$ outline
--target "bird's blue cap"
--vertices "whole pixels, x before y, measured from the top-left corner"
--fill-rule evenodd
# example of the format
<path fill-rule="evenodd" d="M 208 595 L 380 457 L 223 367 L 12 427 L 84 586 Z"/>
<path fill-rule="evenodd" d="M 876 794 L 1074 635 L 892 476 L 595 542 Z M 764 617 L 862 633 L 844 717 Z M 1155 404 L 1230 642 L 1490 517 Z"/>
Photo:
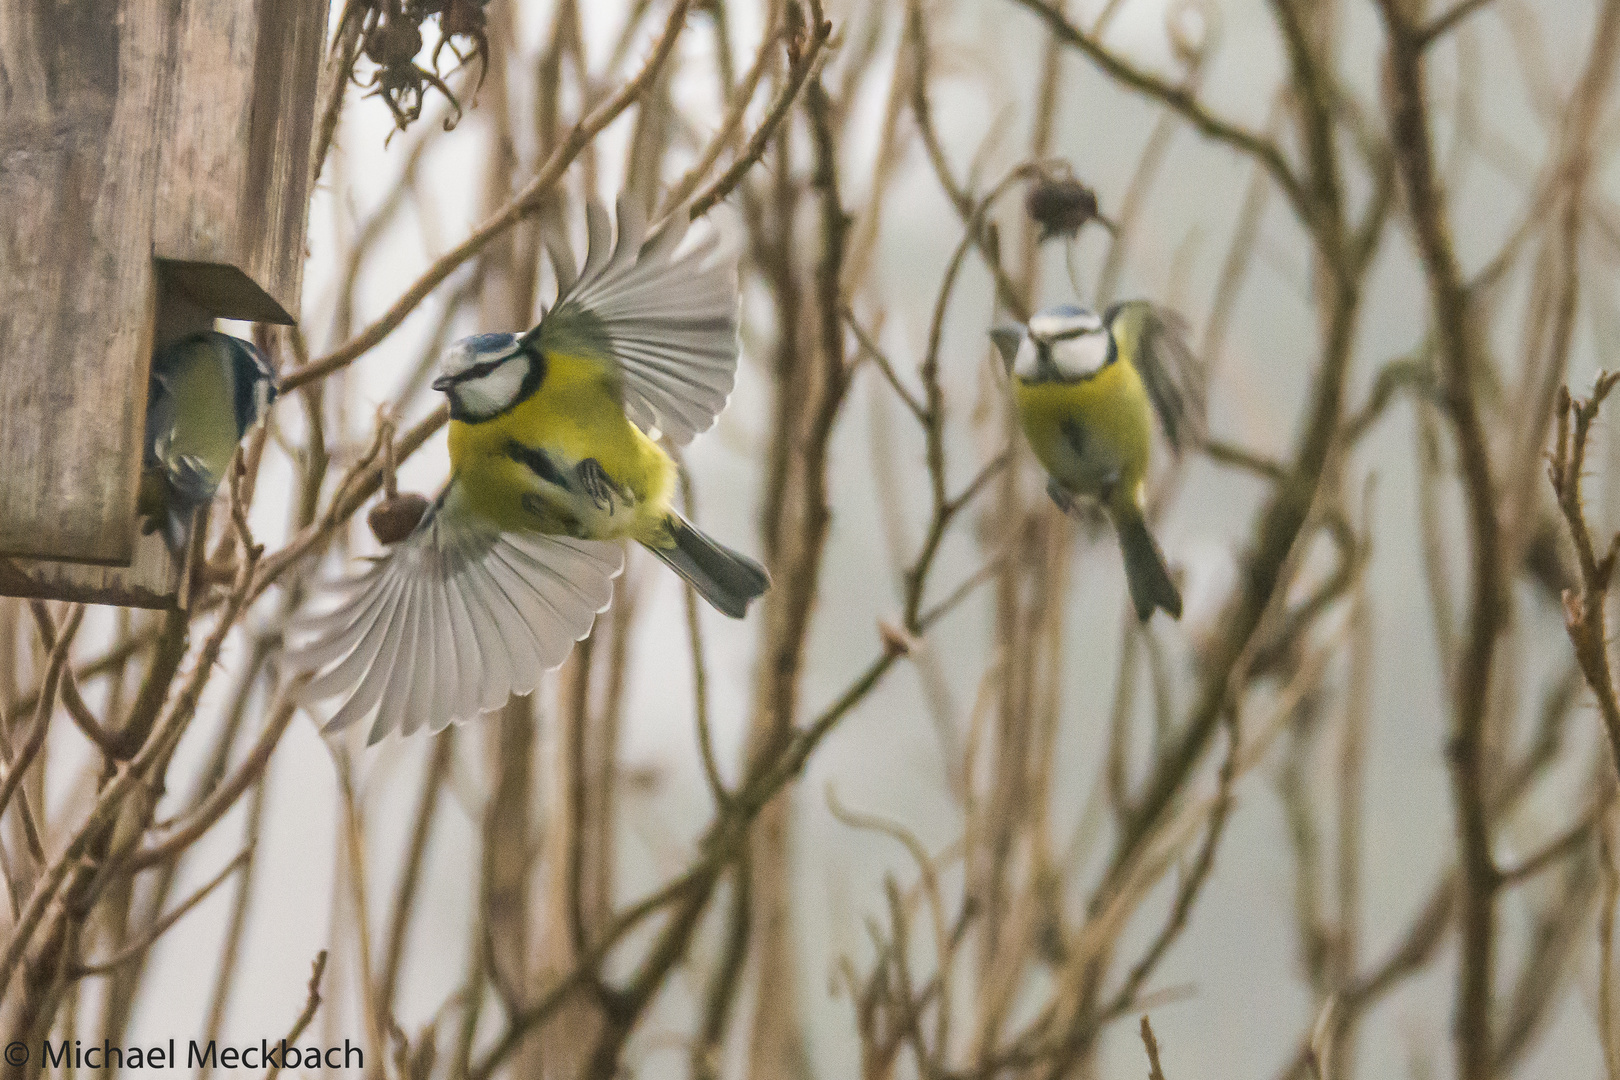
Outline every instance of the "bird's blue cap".
<path fill-rule="evenodd" d="M 474 334 L 460 342 L 469 352 L 480 355 L 508 351 L 516 341 L 516 335 L 509 333 L 491 333 Z"/>

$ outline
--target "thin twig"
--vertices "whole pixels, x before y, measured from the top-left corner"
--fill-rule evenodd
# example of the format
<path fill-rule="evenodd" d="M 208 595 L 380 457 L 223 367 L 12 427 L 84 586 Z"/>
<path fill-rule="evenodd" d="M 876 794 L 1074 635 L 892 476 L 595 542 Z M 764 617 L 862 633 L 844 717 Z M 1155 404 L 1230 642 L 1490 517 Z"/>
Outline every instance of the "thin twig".
<path fill-rule="evenodd" d="M 1454 1040 L 1459 1080 L 1487 1080 L 1491 1073 L 1493 995 L 1496 941 L 1494 901 L 1497 881 L 1484 793 L 1485 721 L 1498 644 L 1509 613 L 1490 446 L 1478 399 L 1480 360 L 1468 298 L 1448 223 L 1448 206 L 1435 174 L 1429 110 L 1422 71 L 1422 43 L 1400 0 L 1378 0 L 1388 44 L 1388 88 L 1391 134 L 1407 209 L 1425 271 L 1448 412 L 1456 436 L 1469 522 L 1472 592 L 1467 637 L 1454 672 L 1450 761 L 1463 877 L 1459 983 Z"/>
<path fill-rule="evenodd" d="M 1117 83 L 1155 99 L 1182 116 L 1205 136 L 1229 146 L 1258 161 L 1266 170 L 1303 217 L 1308 218 L 1307 198 L 1302 185 L 1275 142 L 1218 116 L 1199 103 L 1190 89 L 1170 84 L 1130 63 L 1104 46 L 1095 36 L 1074 25 L 1045 0 L 1012 0 L 1043 19 L 1056 38 L 1083 53 Z"/>
<path fill-rule="evenodd" d="M 1420 48 L 1427 48 L 1450 31 L 1468 17 L 1483 8 L 1490 0 L 1460 0 L 1452 8 L 1433 19 L 1416 33 Z"/>
<path fill-rule="evenodd" d="M 707 682 L 707 669 L 700 616 L 695 589 L 686 584 L 683 591 L 685 614 L 692 668 L 694 712 L 701 760 L 710 791 L 717 807 L 725 807 L 730 795 L 720 771 L 714 747 L 709 705 L 710 701 Z M 684 467 L 678 472 L 684 511 L 689 518 L 695 520 L 695 497 L 689 473 Z"/>
<path fill-rule="evenodd" d="M 918 421 L 926 423 L 926 409 L 901 382 L 891 362 L 850 311 L 846 310 L 843 316 L 861 349 L 861 356 L 875 363 L 887 382 Z"/>
<path fill-rule="evenodd" d="M 1552 485 L 1576 551 L 1581 583 L 1579 591 L 1567 590 L 1563 597 L 1566 628 L 1586 681 L 1596 697 L 1616 770 L 1620 773 L 1620 705 L 1608 653 L 1606 599 L 1620 553 L 1620 533 L 1610 539 L 1603 555 L 1599 556 L 1585 514 L 1581 490 L 1589 432 L 1605 399 L 1620 381 L 1619 373 L 1600 373 L 1589 398 L 1577 401 L 1562 387 L 1557 401 L 1553 459 L 1548 470 Z"/>
<path fill-rule="evenodd" d="M 664 216 L 690 197 L 713 167 L 727 146 L 732 145 L 741 129 L 749 106 L 762 79 L 778 54 L 774 46 L 781 36 L 779 28 L 773 24 L 767 27 L 764 39 L 749 70 L 740 85 L 726 88 L 726 99 L 730 103 L 725 117 L 710 139 L 701 157 L 665 195 L 661 209 L 655 218 Z M 773 20 L 777 9 L 773 8 Z"/>
<path fill-rule="evenodd" d="M 1502 869 L 1500 879 L 1503 886 L 1517 885 L 1528 880 L 1583 849 L 1593 836 L 1596 824 L 1608 807 L 1609 799 L 1596 800 L 1584 816 L 1563 833 L 1555 837 L 1516 865 Z"/>
<path fill-rule="evenodd" d="M 753 166 L 762 159 L 771 139 L 785 119 L 798 94 L 808 80 L 815 78 L 826 58 L 824 51 L 832 30 L 832 24 L 824 21 L 811 32 L 808 45 L 797 62 L 791 65 L 788 75 L 766 115 L 732 165 L 694 198 L 689 213 L 694 221 L 730 193 Z"/>
<path fill-rule="evenodd" d="M 7 766 L 4 778 L 0 780 L 0 816 L 3 812 L 44 743 L 55 702 L 56 691 L 69 650 L 83 618 L 84 610 L 83 605 L 74 605 L 62 629 L 50 649 L 43 686 L 35 711 L 34 722 L 25 740 Z M 4 992 L 4 983 L 0 981 L 0 993 Z"/>
<path fill-rule="evenodd" d="M 449 770 L 455 741 L 453 731 L 445 731 L 435 738 L 424 773 L 409 841 L 392 904 L 382 969 L 378 977 L 378 1011 L 385 1017 L 391 1017 L 405 950 L 406 939 L 415 905 L 422 869 L 442 786 Z"/>
<path fill-rule="evenodd" d="M 158 624 L 149 622 L 119 640 L 100 655 L 75 667 L 73 673 L 75 683 L 82 684 L 104 675 L 120 672 L 128 661 L 152 643 L 157 637 Z M 33 689 L 12 701 L 7 712 L 13 716 L 32 713 L 38 705 L 41 687 L 36 685 Z"/>
<path fill-rule="evenodd" d="M 1140 1025 L 1140 1033 L 1149 1060 L 1150 1068 L 1149 1080 L 1166 1080 L 1160 1062 L 1158 1045 L 1148 1017 L 1145 1013 L 1141 1018 Z"/>
<path fill-rule="evenodd" d="M 135 937 L 124 944 L 108 958 L 79 965 L 70 972 L 70 978 L 108 974 L 146 951 L 170 928 L 192 909 L 204 900 L 216 888 L 247 863 L 252 854 L 249 849 L 240 852 L 215 876 L 169 913 L 163 916 Z"/>
<path fill-rule="evenodd" d="M 211 791 L 204 800 L 182 818 L 172 823 L 164 839 L 133 854 L 125 865 L 132 872 L 162 863 L 180 854 L 212 827 L 259 778 L 297 710 L 297 695 L 307 677 L 301 676 L 284 687 L 275 704 L 269 709 L 266 725 L 257 742 L 230 776 Z"/>
<path fill-rule="evenodd" d="M 323 949 L 317 955 L 314 961 L 305 1005 L 283 1041 L 288 1046 L 294 1045 L 307 1029 L 322 1002 L 320 986 L 328 958 L 328 951 Z M 274 1080 L 281 1070 L 282 1064 L 279 1062 L 267 1071 L 265 1080 Z"/>

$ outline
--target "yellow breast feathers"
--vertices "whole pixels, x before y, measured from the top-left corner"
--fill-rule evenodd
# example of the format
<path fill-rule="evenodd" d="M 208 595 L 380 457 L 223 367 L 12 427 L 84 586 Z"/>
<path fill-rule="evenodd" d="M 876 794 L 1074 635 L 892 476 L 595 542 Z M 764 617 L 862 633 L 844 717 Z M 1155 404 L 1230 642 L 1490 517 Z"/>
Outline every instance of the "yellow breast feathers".
<path fill-rule="evenodd" d="M 546 373 L 537 391 L 504 414 L 479 424 L 452 421 L 449 442 L 453 473 L 472 510 L 508 529 L 560 533 L 597 539 L 653 539 L 669 510 L 676 477 L 674 462 L 625 416 L 611 366 L 590 359 L 552 353 L 546 356 Z M 594 498 L 578 490 L 579 466 L 593 459 L 612 487 Z"/>
<path fill-rule="evenodd" d="M 1089 379 L 1072 382 L 1020 382 L 1016 388 L 1018 410 L 1024 430 L 1038 459 L 1058 483 L 1075 494 L 1100 497 L 1112 489 L 1116 496 L 1135 499 L 1147 466 L 1151 441 L 1151 424 L 1147 398 L 1139 375 L 1128 362 L 1116 361 Z"/>

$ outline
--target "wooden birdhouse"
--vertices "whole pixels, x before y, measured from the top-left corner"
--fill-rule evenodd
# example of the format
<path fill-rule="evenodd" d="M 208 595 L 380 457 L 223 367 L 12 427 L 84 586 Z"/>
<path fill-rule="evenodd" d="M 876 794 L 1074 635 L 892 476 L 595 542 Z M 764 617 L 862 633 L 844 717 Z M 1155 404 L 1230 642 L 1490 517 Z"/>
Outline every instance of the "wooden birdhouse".
<path fill-rule="evenodd" d="M 91 0 L 65 5 L 47 0 L 5 0 L 0 12 L 0 264 L 0 593 L 137 606 L 169 606 L 179 592 L 180 567 L 158 535 L 139 536 L 136 515 L 150 361 L 155 349 L 224 318 L 291 324 L 299 308 L 315 100 L 329 0 Z"/>

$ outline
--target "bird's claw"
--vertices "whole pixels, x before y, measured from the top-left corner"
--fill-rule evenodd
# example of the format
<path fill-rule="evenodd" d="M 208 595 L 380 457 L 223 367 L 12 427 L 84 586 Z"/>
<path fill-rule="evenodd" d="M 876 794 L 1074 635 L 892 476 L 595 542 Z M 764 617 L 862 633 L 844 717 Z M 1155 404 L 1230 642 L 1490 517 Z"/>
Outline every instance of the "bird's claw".
<path fill-rule="evenodd" d="M 615 507 L 615 497 L 624 498 L 625 494 L 596 459 L 589 457 L 578 464 L 575 471 L 582 489 L 592 500 L 597 508 L 604 511 L 611 517 Z"/>
<path fill-rule="evenodd" d="M 1059 484 L 1055 479 L 1049 479 L 1046 490 L 1049 496 L 1063 514 L 1068 515 L 1074 513 L 1077 503 L 1075 496 Z"/>

